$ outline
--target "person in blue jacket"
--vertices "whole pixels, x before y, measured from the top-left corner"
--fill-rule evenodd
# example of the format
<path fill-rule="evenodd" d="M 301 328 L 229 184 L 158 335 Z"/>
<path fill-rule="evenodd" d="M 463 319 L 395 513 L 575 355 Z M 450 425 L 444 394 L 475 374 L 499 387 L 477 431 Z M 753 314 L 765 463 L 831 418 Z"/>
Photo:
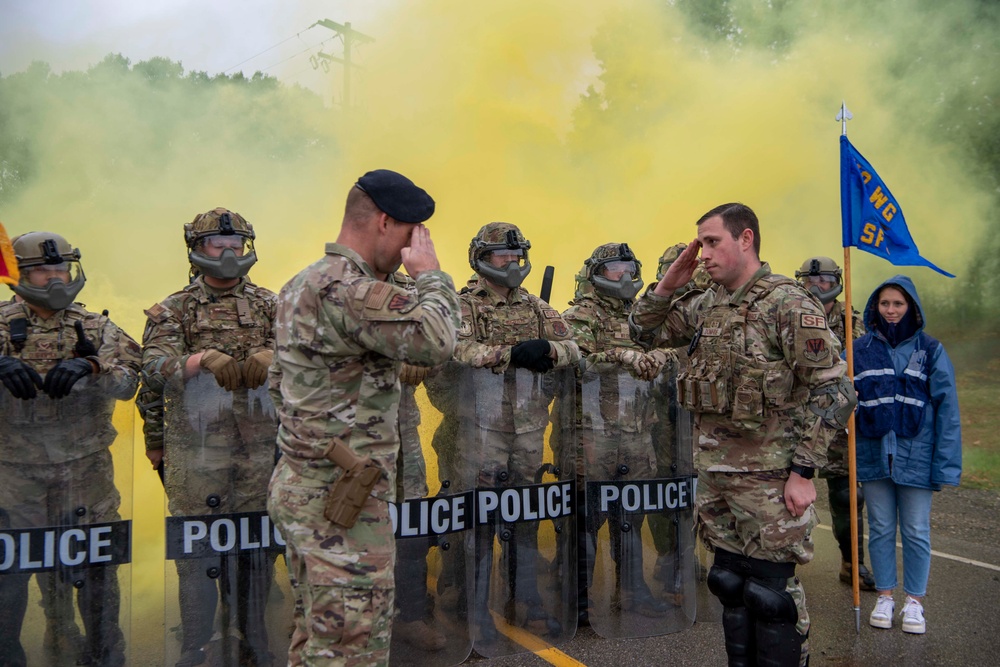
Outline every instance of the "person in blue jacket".
<path fill-rule="evenodd" d="M 899 274 L 881 284 L 870 297 L 864 312 L 864 323 L 868 333 L 854 341 L 854 380 L 858 395 L 857 422 L 857 479 L 861 481 L 868 508 L 870 557 L 879 596 L 869 624 L 877 628 L 891 629 L 894 609 L 893 590 L 898 586 L 896 560 L 896 531 L 898 526 L 902 537 L 905 602 L 901 615 L 903 632 L 921 634 L 927 631 L 921 601 L 926 592 L 930 566 L 930 514 L 932 494 L 946 485 L 958 486 L 961 475 L 961 436 L 959 410 L 954 369 L 942 344 L 924 332 L 925 318 L 915 286 L 910 278 Z"/>

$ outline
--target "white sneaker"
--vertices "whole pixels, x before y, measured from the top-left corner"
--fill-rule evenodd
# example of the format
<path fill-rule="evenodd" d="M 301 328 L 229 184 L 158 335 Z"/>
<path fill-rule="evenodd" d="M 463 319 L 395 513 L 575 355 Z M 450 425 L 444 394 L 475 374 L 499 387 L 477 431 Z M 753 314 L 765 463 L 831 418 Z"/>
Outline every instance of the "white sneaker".
<path fill-rule="evenodd" d="M 908 596 L 901 613 L 902 619 L 902 630 L 907 633 L 922 634 L 926 632 L 926 625 L 923 613 L 923 608 L 920 602 L 913 598 Z"/>
<path fill-rule="evenodd" d="M 885 596 L 879 595 L 876 605 L 870 616 L 869 622 L 872 627 L 884 629 L 891 629 L 894 609 L 894 599 L 890 596 Z"/>

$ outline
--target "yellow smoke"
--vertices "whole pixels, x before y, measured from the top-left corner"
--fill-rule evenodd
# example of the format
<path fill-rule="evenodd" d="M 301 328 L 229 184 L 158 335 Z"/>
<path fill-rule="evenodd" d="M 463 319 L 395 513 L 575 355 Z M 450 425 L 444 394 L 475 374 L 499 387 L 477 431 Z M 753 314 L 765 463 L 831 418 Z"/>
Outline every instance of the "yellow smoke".
<path fill-rule="evenodd" d="M 212 108 L 213 121 L 194 128 L 164 114 L 199 108 L 197 98 L 171 107 L 169 86 L 132 109 L 110 80 L 100 103 L 66 112 L 54 107 L 46 133 L 33 138 L 41 148 L 34 182 L 0 213 L 12 235 L 35 229 L 57 230 L 81 248 L 88 282 L 81 297 L 93 310 L 110 309 L 112 319 L 139 340 L 146 309 L 186 283 L 187 267 L 181 224 L 218 205 L 244 214 L 256 228 L 259 261 L 251 276 L 275 291 L 336 237 L 345 194 L 356 178 L 369 169 L 384 167 L 404 172 L 433 195 L 439 206 L 429 225 L 444 267 L 461 287 L 470 272 L 466 254 L 470 238 L 481 225 L 497 219 L 517 223 L 531 242 L 534 271 L 525 286 L 537 293 L 544 265 L 556 266 L 552 303 L 563 310 L 573 293 L 573 276 L 596 245 L 626 241 L 641 258 L 649 282 L 662 249 L 695 236 L 694 220 L 716 204 L 740 200 L 755 209 L 762 222 L 762 256 L 778 272 L 789 274 L 811 255 L 840 257 L 838 132 L 834 118 L 843 98 L 856 116 L 848 128 L 852 141 L 878 169 L 903 205 L 911 231 L 928 259 L 956 273 L 984 230 L 988 193 L 978 191 L 948 148 L 898 122 L 900 90 L 888 88 L 887 68 L 901 53 L 893 36 L 936 29 L 920 22 L 919 2 L 895 2 L 895 25 L 883 13 L 868 21 L 866 4 L 850 13 L 837 3 L 797 3 L 775 17 L 755 16 L 752 3 L 733 3 L 759 31 L 741 47 L 732 40 L 706 39 L 679 2 L 576 3 L 532 0 L 463 3 L 430 0 L 399 4 L 376 24 L 354 26 L 377 39 L 358 55 L 364 68 L 353 75 L 359 108 L 348 114 L 316 106 L 303 97 L 303 117 L 333 140 L 323 158 L 279 159 L 261 148 L 259 117 L 273 108 Z M 163 618 L 163 495 L 145 459 L 136 425 L 133 633 Z M 946 280 L 925 269 L 901 269 L 855 252 L 855 303 L 863 303 L 873 285 L 899 270 L 915 276 L 921 289 L 945 291 Z M 771 49 L 766 39 L 783 30 L 798 37 Z"/>

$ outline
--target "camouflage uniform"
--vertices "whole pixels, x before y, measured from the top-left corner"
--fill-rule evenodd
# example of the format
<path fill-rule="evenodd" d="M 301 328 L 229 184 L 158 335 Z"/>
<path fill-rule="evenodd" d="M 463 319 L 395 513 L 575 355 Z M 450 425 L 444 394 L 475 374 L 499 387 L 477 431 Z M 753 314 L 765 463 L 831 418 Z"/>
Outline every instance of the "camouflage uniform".
<path fill-rule="evenodd" d="M 839 429 L 829 447 L 827 467 L 820 471 L 820 476 L 826 478 L 834 532 L 842 557 L 841 579 L 846 583 L 851 581 L 851 559 L 850 490 L 847 431 Z M 864 552 L 863 535 L 864 495 L 859 485 L 855 492 L 858 498 L 857 509 L 857 524 L 859 528 L 858 550 L 859 573 L 861 577 L 861 589 L 866 590 L 875 590 L 873 577 L 864 565 Z M 833 306 L 827 317 L 832 332 L 842 346 L 846 338 L 846 331 L 844 305 L 838 301 Z M 853 310 L 852 337 L 855 341 L 865 334 L 865 328 L 859 313 Z"/>
<path fill-rule="evenodd" d="M 40 392 L 35 399 L 17 399 L 0 386 L 0 505 L 0 526 L 15 528 L 96 524 L 119 520 L 120 495 L 115 486 L 112 456 L 109 449 L 118 434 L 111 421 L 116 402 L 130 400 L 136 391 L 140 361 L 139 345 L 105 316 L 87 311 L 81 304 L 73 303 L 44 320 L 21 301 L 0 304 L 0 354 L 20 359 L 44 377 L 60 360 L 75 358 L 76 323 L 82 323 L 85 336 L 97 350 L 97 355 L 86 358 L 99 366 L 99 373 L 80 380 L 66 398 L 54 399 Z M 92 660 L 85 664 L 124 665 L 124 636 L 119 626 L 120 594 L 116 566 L 96 566 L 77 572 L 59 571 L 37 574 L 46 620 L 46 648 L 57 653 L 49 660 Z M 5 665 L 26 665 L 19 639 L 27 602 L 29 574 L 0 575 L 0 660 Z M 72 607 L 73 580 L 83 582 L 77 591 L 77 603 L 86 634 L 85 642 L 81 642 Z M 11 339 L 13 321 L 26 320 L 26 337 L 20 343 Z"/>
<path fill-rule="evenodd" d="M 276 419 L 264 388 L 223 393 L 207 370 L 185 382 L 184 369 L 189 356 L 209 350 L 219 350 L 243 365 L 251 355 L 274 348 L 275 294 L 242 276 L 234 287 L 219 290 L 207 284 L 204 276 L 198 276 L 191 284 L 145 311 L 148 318 L 143 338 L 142 386 L 137 402 L 143 415 L 146 449 L 163 449 L 163 471 L 169 511 L 174 516 L 193 516 L 266 510 L 266 487 L 274 466 Z M 273 570 L 274 555 L 263 552 L 246 552 L 221 558 L 221 565 L 237 578 L 237 624 L 245 639 L 239 647 L 243 658 L 265 664 L 270 661 L 264 612 Z M 207 575 L 204 559 L 181 559 L 176 561 L 182 632 L 182 660 L 193 660 L 211 638 L 219 596 L 216 580 Z M 216 397 L 226 396 L 197 431 L 190 426 L 188 417 L 206 411 L 208 406 L 191 404 L 209 396 Z"/>
<path fill-rule="evenodd" d="M 429 366 L 445 362 L 452 354 L 458 319 L 457 300 L 451 278 L 442 271 L 424 271 L 416 280 L 416 295 L 375 277 L 370 267 L 353 249 L 333 243 L 326 245 L 326 256 L 302 271 L 283 287 L 279 298 L 276 359 L 271 368 L 270 387 L 277 404 L 280 424 L 277 442 L 283 454 L 270 483 L 268 510 L 286 540 L 289 572 L 296 598 L 295 626 L 289 652 L 289 665 L 387 665 L 394 593 L 393 572 L 395 546 L 387 505 L 395 496 L 395 464 L 399 446 L 398 415 L 400 362 Z M 333 524 L 323 516 L 329 487 L 343 472 L 325 457 L 334 436 L 342 439 L 359 456 L 369 458 L 384 471 L 351 530 Z"/>
<path fill-rule="evenodd" d="M 656 467 L 652 429 L 657 419 L 650 381 L 669 359 L 666 353 L 657 350 L 648 354 L 629 338 L 628 316 L 634 300 L 609 296 L 591 282 L 595 263 L 628 256 L 635 262 L 637 279 L 639 264 L 626 248 L 624 256 L 620 244 L 605 244 L 596 249 L 582 272 L 587 282 L 580 283 L 568 310 L 563 313 L 584 358 L 587 371 L 597 374 L 599 385 L 599 418 L 582 411 L 578 428 L 582 469 L 577 468 L 579 488 L 583 488 L 583 477 L 604 480 L 654 479 Z M 634 608 L 647 615 L 658 615 L 668 611 L 667 605 L 653 598 L 643 576 L 642 515 L 632 519 L 632 531 L 622 533 L 620 517 L 612 513 L 609 524 L 613 558 L 622 579 L 617 586 L 622 595 L 621 607 Z M 578 557 L 591 569 L 594 563 L 598 524 L 577 522 L 584 530 Z M 636 372 L 632 364 L 639 362 L 639 356 L 649 361 L 649 377 L 632 378 L 621 371 Z M 588 572 L 585 583 L 590 584 L 591 576 Z M 585 400 L 577 399 L 582 410 Z M 581 606 L 587 602 L 581 593 Z"/>
<path fill-rule="evenodd" d="M 677 345 L 696 339 L 688 368 L 678 376 L 678 403 L 694 412 L 698 446 L 695 463 L 699 473 L 696 502 L 699 513 L 701 537 L 717 557 L 708 584 L 724 603 L 725 614 L 748 613 L 743 606 L 743 579 L 738 583 L 739 595 L 727 596 L 712 575 L 729 576 L 727 566 L 753 573 L 746 585 L 778 592 L 782 607 L 790 599 L 794 601 L 795 628 L 802 637 L 801 661 L 808 659 L 807 636 L 809 625 L 802 588 L 794 573 L 794 563 L 806 564 L 813 556 L 811 532 L 817 521 L 812 506 L 799 517 L 793 517 L 784 504 L 783 491 L 792 464 L 814 469 L 823 468 L 834 427 L 814 410 L 824 413 L 838 404 L 846 364 L 839 358 L 840 346 L 827 327 L 825 315 L 813 297 L 790 279 L 772 274 L 766 263 L 732 295 L 721 286 L 702 293 L 694 292 L 672 300 L 648 292 L 637 304 L 631 318 L 634 338 L 645 346 Z M 759 645 L 762 631 L 774 629 L 787 641 L 783 628 L 791 619 L 765 617 L 758 611 L 755 618 Z"/>
<path fill-rule="evenodd" d="M 454 469 L 461 488 L 500 486 L 503 478 L 510 485 L 531 483 L 543 462 L 544 432 L 549 422 L 549 406 L 556 392 L 544 375 L 528 389 L 517 379 L 531 373 L 525 369 L 508 368 L 513 347 L 525 341 L 540 339 L 548 341 L 557 356 L 554 368 L 570 367 L 579 363 L 580 353 L 567 323 L 550 305 L 518 286 L 510 287 L 505 298 L 482 276 L 483 268 L 476 250 L 477 243 L 502 246 L 507 240 L 525 250 L 530 246 L 515 225 L 507 223 L 490 223 L 482 228 L 470 248 L 470 263 L 480 276 L 460 292 L 461 320 L 454 360 L 471 368 L 489 368 L 497 377 L 500 414 L 481 415 L 464 399 L 465 393 L 452 382 L 450 391 L 462 391 L 456 400 L 459 418 L 475 432 L 476 441 L 461 443 L 455 454 L 458 462 Z M 487 607 L 493 541 L 486 530 L 478 530 L 476 563 L 487 562 L 486 570 L 478 571 L 476 592 L 477 621 L 480 641 L 489 641 L 495 633 Z M 528 622 L 547 621 L 537 588 L 537 567 L 533 558 L 518 559 L 519 600 L 528 602 Z M 512 524 L 513 537 L 504 543 L 505 549 L 512 545 L 523 553 L 536 553 L 538 523 Z M 528 263 L 522 270 L 521 280 L 531 268 Z M 472 378 L 480 385 L 483 376 Z M 507 585 L 516 583 L 511 576 Z"/>
<path fill-rule="evenodd" d="M 840 429 L 828 449 L 828 465 L 820 472 L 820 476 L 827 479 L 828 491 L 834 534 L 841 552 L 842 561 L 839 577 L 845 583 L 852 584 L 852 553 L 850 519 L 851 486 L 849 477 L 848 440 L 846 430 Z M 843 348 L 846 339 L 846 321 L 844 304 L 835 300 L 843 290 L 842 272 L 836 261 L 829 257 L 819 256 L 807 259 L 794 275 L 800 284 L 818 300 L 827 312 L 828 325 Z M 860 485 L 856 485 L 854 492 L 857 498 L 857 524 L 859 528 L 858 553 L 860 589 L 865 590 L 875 590 L 874 577 L 864 565 L 864 551 L 862 538 L 864 494 Z M 865 331 L 859 312 L 854 311 L 852 315 L 852 335 L 855 340 L 864 335 Z"/>

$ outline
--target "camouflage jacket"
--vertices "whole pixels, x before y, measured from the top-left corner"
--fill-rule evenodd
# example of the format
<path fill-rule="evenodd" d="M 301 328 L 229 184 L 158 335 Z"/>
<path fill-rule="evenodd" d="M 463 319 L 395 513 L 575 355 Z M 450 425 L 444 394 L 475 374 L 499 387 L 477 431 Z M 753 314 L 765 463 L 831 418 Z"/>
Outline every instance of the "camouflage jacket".
<path fill-rule="evenodd" d="M 490 424 L 478 419 L 480 427 L 503 432 L 527 433 L 545 428 L 549 420 L 548 408 L 555 390 L 550 378 L 540 377 L 525 369 L 508 368 L 510 350 L 513 345 L 531 339 L 549 340 L 557 355 L 556 368 L 572 366 L 580 361 L 580 349 L 572 339 L 572 331 L 558 312 L 545 302 L 521 288 L 511 291 L 507 298 L 502 297 L 480 277 L 474 284 L 463 289 L 460 296 L 462 319 L 454 359 L 462 364 L 476 368 L 490 367 L 493 372 L 504 377 L 490 377 L 488 371 L 473 371 L 471 376 L 478 393 L 501 395 L 501 415 L 490 415 Z M 460 411 L 472 409 L 466 402 L 467 396 L 460 396 Z M 519 383 L 518 376 L 525 379 Z"/>
<path fill-rule="evenodd" d="M 841 345 L 842 349 L 846 336 L 845 307 L 842 302 L 836 300 L 827 316 L 829 327 Z M 852 322 L 852 338 L 856 340 L 865 334 L 866 330 L 859 312 L 852 309 L 853 313 Z"/>
<path fill-rule="evenodd" d="M 179 386 L 183 379 L 185 364 L 191 355 L 210 349 L 218 349 L 241 363 L 254 353 L 274 347 L 274 325 L 277 297 L 272 291 L 255 285 L 244 276 L 235 287 L 225 290 L 217 290 L 206 284 L 200 275 L 194 282 L 145 311 L 148 319 L 143 336 L 142 383 L 137 403 L 144 422 L 146 449 L 163 449 L 163 396 L 168 383 L 172 382 Z"/>
<path fill-rule="evenodd" d="M 825 314 L 815 299 L 791 279 L 773 275 L 765 263 L 746 284 L 731 294 L 721 286 L 670 300 L 649 292 L 638 301 L 630 319 L 633 337 L 643 345 L 677 346 L 698 337 L 687 368 L 677 377 L 678 403 L 694 412 L 699 439 L 696 466 L 705 471 L 760 471 L 784 469 L 793 463 L 813 468 L 825 466 L 827 447 L 837 431 L 809 408 L 811 404 L 821 411 L 833 404 L 834 396 L 817 391 L 839 382 L 847 369 L 840 357 L 840 345 L 827 326 Z"/>
<path fill-rule="evenodd" d="M 61 360 L 73 358 L 77 337 L 74 323 L 82 322 L 85 336 L 98 349 L 97 357 L 86 357 L 98 365 L 100 373 L 85 377 L 77 382 L 68 396 L 54 401 L 39 390 L 37 398 L 30 400 L 15 399 L 5 388 L 0 388 L 0 461 L 23 463 L 59 463 L 83 457 L 111 446 L 118 434 L 111 421 L 116 401 L 130 400 L 136 391 L 140 364 L 139 345 L 105 315 L 89 312 L 80 304 L 74 303 L 47 319 L 41 318 L 19 300 L 0 304 L 0 354 L 19 358 L 33 368 L 43 377 Z M 11 340 L 11 323 L 18 320 L 26 320 L 26 337 L 21 341 Z"/>
<path fill-rule="evenodd" d="M 474 367 L 499 366 L 501 371 L 506 367 L 506 362 L 501 361 L 513 345 L 529 339 L 544 339 L 550 342 L 557 355 L 555 367 L 571 366 L 580 360 L 579 346 L 572 340 L 572 332 L 560 314 L 548 304 L 522 288 L 512 290 L 506 299 L 493 290 L 486 281 L 480 278 L 473 286 L 464 288 L 459 296 L 461 304 L 461 322 L 455 354 L 455 360 Z"/>
<path fill-rule="evenodd" d="M 589 368 L 582 379 L 588 389 L 597 389 L 597 396 L 591 396 L 589 391 L 583 392 L 578 398 L 581 412 L 578 426 L 584 428 L 597 428 L 598 421 L 603 424 L 603 430 L 610 433 L 614 431 L 639 432 L 647 430 L 656 420 L 652 398 L 649 391 L 651 382 L 634 379 L 619 363 L 601 363 Z M 571 307 L 563 313 L 563 317 L 569 324 L 583 357 L 617 348 L 624 348 L 642 351 L 641 347 L 630 339 L 628 317 L 633 302 L 606 296 L 593 291 L 583 293 L 578 289 L 576 298 L 570 302 Z"/>
<path fill-rule="evenodd" d="M 275 360 L 271 367 L 269 384 L 279 415 L 278 443 L 289 465 L 300 475 L 331 482 L 339 473 L 332 462 L 323 457 L 335 436 L 342 438 L 359 456 L 368 456 L 387 473 L 374 488 L 375 496 L 383 500 L 392 500 L 398 444 L 399 373 L 402 362 L 425 366 L 443 363 L 453 354 L 459 319 L 457 296 L 450 276 L 442 271 L 425 271 L 416 280 L 416 294 L 395 285 L 391 277 L 384 282 L 376 279 L 371 268 L 352 248 L 330 242 L 325 256 L 299 273 L 282 288 L 279 298 Z"/>
<path fill-rule="evenodd" d="M 641 350 L 639 346 L 631 340 L 629 333 L 628 317 L 633 303 L 605 296 L 594 292 L 588 294 L 578 295 L 570 304 L 570 308 L 564 312 L 562 316 L 570 326 L 575 340 L 583 356 L 607 350 L 614 347 L 624 347 L 632 349 Z"/>

